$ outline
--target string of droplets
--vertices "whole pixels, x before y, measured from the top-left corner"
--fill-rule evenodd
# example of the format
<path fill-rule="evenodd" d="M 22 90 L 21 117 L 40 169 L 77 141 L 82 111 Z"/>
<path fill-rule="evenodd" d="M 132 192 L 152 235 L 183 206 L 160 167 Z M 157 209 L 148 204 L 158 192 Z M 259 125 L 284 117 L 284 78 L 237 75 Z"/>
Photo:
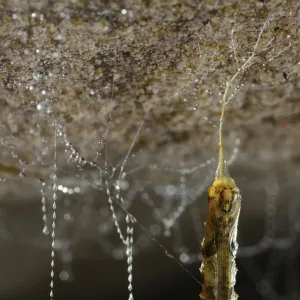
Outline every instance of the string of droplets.
<path fill-rule="evenodd" d="M 132 222 L 130 217 L 128 213 L 126 216 L 127 230 L 127 237 L 126 244 L 127 242 L 126 249 L 127 263 L 128 283 L 128 288 L 129 296 L 128 300 L 133 300 L 132 285 L 133 277 L 132 273 L 133 265 L 133 222 Z"/>
<path fill-rule="evenodd" d="M 121 231 L 120 226 L 118 222 L 113 203 L 112 197 L 110 191 L 108 180 L 106 178 L 105 183 L 106 189 L 106 193 L 108 196 L 108 200 L 114 223 L 120 238 L 126 246 L 128 281 L 129 300 L 133 300 L 132 285 L 132 273 L 133 251 L 133 221 L 127 213 L 126 218 L 127 227 L 126 229 L 127 235 L 126 240 Z M 71 154 L 69 159 L 82 165 L 88 164 L 93 167 L 97 167 L 100 172 L 100 176 L 102 174 L 102 170 L 96 166 L 95 160 L 94 162 L 87 161 L 79 155 L 79 153 L 74 147 L 68 140 L 63 125 L 56 123 L 56 130 L 59 136 L 63 137 L 66 147 L 70 149 Z M 51 255 L 52 257 L 51 268 L 52 266 L 51 275 L 51 289 L 50 296 L 53 297 L 53 293 L 54 261 L 54 254 L 55 242 L 53 239 L 52 244 L 53 247 Z M 126 174 L 122 171 L 127 160 L 138 135 L 142 127 L 143 121 L 132 144 L 130 149 L 127 154 L 120 169 L 120 173 L 119 180 L 121 176 Z M 116 197 L 118 201 L 124 202 L 123 198 L 120 197 L 119 189 L 116 184 Z M 112 176 L 107 176 L 113 178 L 116 168 L 113 168 Z M 103 140 L 102 140 L 101 144 L 104 145 Z M 56 183 L 54 188 L 57 189 Z M 106 169 L 105 173 L 107 173 L 107 167 Z M 55 229 L 55 223 L 53 223 L 54 227 Z M 105 135 L 104 139 L 107 137 Z M 55 238 L 55 233 L 53 235 Z"/>
<path fill-rule="evenodd" d="M 52 230 L 51 237 L 52 241 L 51 246 L 51 270 L 50 277 L 51 275 L 50 288 L 50 299 L 52 300 L 53 298 L 54 280 L 54 276 L 55 256 L 55 238 L 56 218 L 56 210 L 57 190 L 57 136 L 56 123 L 54 120 L 54 152 L 53 179 L 53 200 L 52 207 L 53 211 L 52 220 Z"/>
<path fill-rule="evenodd" d="M 126 224 L 126 230 L 127 234 L 126 243 L 127 268 L 128 278 L 128 284 L 129 300 L 133 300 L 132 283 L 133 279 L 132 271 L 133 267 L 133 223 L 134 223 L 129 214 L 127 213 L 125 218 Z M 116 200 L 124 205 L 124 200 L 122 196 L 121 198 L 120 192 L 120 188 L 118 184 L 119 183 L 121 178 L 124 179 L 127 173 L 123 172 L 124 165 L 122 165 L 120 170 L 119 179 L 116 185 L 115 186 L 116 196 Z"/>
<path fill-rule="evenodd" d="M 184 212 L 188 203 L 187 195 L 186 190 L 186 178 L 185 176 L 181 176 L 180 179 L 180 196 L 182 200 L 180 204 L 177 208 L 172 214 L 169 218 L 167 218 L 163 219 L 164 226 L 165 228 L 165 233 L 164 231 L 165 236 L 170 236 L 171 234 L 170 229 L 171 231 L 171 229 L 179 218 Z"/>
<path fill-rule="evenodd" d="M 126 220 L 126 231 L 127 235 L 125 239 L 116 216 L 112 198 L 108 184 L 108 180 L 105 180 L 106 190 L 107 195 L 110 208 L 116 229 L 122 242 L 125 244 L 126 248 L 127 263 L 128 283 L 129 300 L 133 300 L 132 283 L 133 279 L 132 272 L 133 264 L 132 266 L 133 260 L 133 225 L 134 221 L 128 212 L 125 205 L 123 197 L 121 197 L 120 192 L 120 188 L 119 183 L 121 179 L 125 179 L 126 174 L 124 171 L 124 167 L 132 151 L 133 147 L 136 143 L 137 139 L 144 124 L 145 119 L 148 113 L 147 112 L 137 131 L 129 149 L 123 161 L 120 166 L 119 176 L 117 178 L 116 183 L 114 186 L 115 197 L 117 202 L 121 204 L 121 206 L 125 209 L 126 213 L 125 222 Z M 114 178 L 115 172 L 118 168 L 114 168 L 112 173 L 111 178 Z"/>
<path fill-rule="evenodd" d="M 151 164 L 149 167 L 152 169 L 157 169 L 162 170 L 168 172 L 178 173 L 182 175 L 182 176 L 192 174 L 201 169 L 211 164 L 211 163 L 216 159 L 212 158 L 204 162 L 197 165 L 193 167 L 187 168 L 189 167 L 183 167 L 185 168 L 167 166 L 155 164 Z"/>
<path fill-rule="evenodd" d="M 254 245 L 242 248 L 239 254 L 241 256 L 253 256 L 258 254 L 272 247 L 277 248 L 286 248 L 290 247 L 292 242 L 289 237 L 282 239 L 275 240 L 276 220 L 276 205 L 277 195 L 279 191 L 279 186 L 277 182 L 269 181 L 264 189 L 266 189 L 265 204 L 265 226 L 264 235 L 258 243 Z"/>
<path fill-rule="evenodd" d="M 115 226 L 120 239 L 126 246 L 126 240 L 123 235 L 117 218 L 111 194 L 108 181 L 106 178 L 105 182 L 106 188 L 106 193 L 108 197 L 108 200 L 109 206 L 112 216 L 114 223 Z"/>
<path fill-rule="evenodd" d="M 41 181 L 41 185 L 42 185 L 41 189 L 42 199 L 41 197 L 42 211 L 43 229 L 42 231 L 44 235 L 48 235 L 49 234 L 49 230 L 47 222 L 47 201 L 45 195 L 45 182 L 43 181 Z"/>
<path fill-rule="evenodd" d="M 108 201 L 114 224 L 118 233 L 119 237 L 126 247 L 127 265 L 128 280 L 128 284 L 129 300 L 133 300 L 132 285 L 133 278 L 132 274 L 133 264 L 132 266 L 133 260 L 133 221 L 127 212 L 125 219 L 126 223 L 126 234 L 127 232 L 126 239 L 122 233 L 119 222 L 117 218 L 110 189 L 109 185 L 108 180 L 105 180 L 106 189 L 106 193 L 108 197 Z M 120 188 L 118 184 L 119 180 L 117 180 L 115 186 L 114 184 L 114 189 L 116 201 L 124 205 L 124 200 L 122 196 L 121 198 L 120 192 Z M 124 169 L 121 167 L 119 179 L 125 177 L 125 173 L 121 171 Z M 114 176 L 116 169 L 113 169 L 113 173 L 112 176 Z"/>
<path fill-rule="evenodd" d="M 25 176 L 25 170 L 28 165 L 24 160 L 20 158 L 18 154 L 16 153 L 14 149 L 15 149 L 15 145 L 10 143 L 7 143 L 2 137 L 0 141 L 3 146 L 8 149 L 12 157 L 16 160 L 17 160 L 21 167 L 21 169 L 17 171 L 19 172 L 18 175 L 22 177 Z M 14 172 L 14 170 L 11 171 Z M 32 164 L 34 164 L 33 162 Z"/>

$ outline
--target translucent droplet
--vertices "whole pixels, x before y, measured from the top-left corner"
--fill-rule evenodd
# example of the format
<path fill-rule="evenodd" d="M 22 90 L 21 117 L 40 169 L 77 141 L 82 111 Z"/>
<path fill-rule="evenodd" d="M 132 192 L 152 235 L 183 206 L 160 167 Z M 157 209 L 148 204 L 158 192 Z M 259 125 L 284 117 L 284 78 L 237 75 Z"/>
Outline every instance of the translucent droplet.
<path fill-rule="evenodd" d="M 72 280 L 74 276 L 73 275 L 70 271 L 62 270 L 59 274 L 59 278 L 63 281 L 70 281 Z"/>
<path fill-rule="evenodd" d="M 165 230 L 164 233 L 165 236 L 167 237 L 171 236 L 171 231 L 169 230 Z"/>
<path fill-rule="evenodd" d="M 49 100 L 44 100 L 46 101 L 42 101 L 37 104 L 37 110 L 44 113 L 50 114 L 52 111 L 52 109 L 51 104 Z"/>
<path fill-rule="evenodd" d="M 134 294 L 130 293 L 128 300 L 133 300 L 134 298 L 133 299 L 133 295 Z"/>
<path fill-rule="evenodd" d="M 44 235 L 48 235 L 49 234 L 49 230 L 47 226 L 44 226 L 43 231 L 43 232 Z"/>
<path fill-rule="evenodd" d="M 180 255 L 180 258 L 181 262 L 185 263 L 188 262 L 189 258 L 190 257 L 186 254 L 184 253 Z"/>

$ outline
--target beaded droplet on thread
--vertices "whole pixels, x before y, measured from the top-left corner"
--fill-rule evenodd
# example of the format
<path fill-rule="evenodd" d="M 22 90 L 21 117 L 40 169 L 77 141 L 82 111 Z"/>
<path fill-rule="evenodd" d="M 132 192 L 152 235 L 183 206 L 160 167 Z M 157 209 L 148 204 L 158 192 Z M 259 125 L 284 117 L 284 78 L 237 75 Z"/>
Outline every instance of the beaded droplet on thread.
<path fill-rule="evenodd" d="M 57 135 L 56 124 L 54 120 L 54 152 L 53 157 L 54 161 L 53 170 L 53 192 L 52 201 L 53 199 L 52 206 L 52 224 L 51 241 L 52 239 L 51 246 L 51 262 L 50 267 L 51 265 L 51 271 L 50 275 L 51 279 L 50 284 L 50 299 L 53 300 L 54 280 L 55 272 L 54 274 L 55 260 L 55 242 L 56 216 L 56 212 L 57 204 L 56 206 L 57 196 Z"/>

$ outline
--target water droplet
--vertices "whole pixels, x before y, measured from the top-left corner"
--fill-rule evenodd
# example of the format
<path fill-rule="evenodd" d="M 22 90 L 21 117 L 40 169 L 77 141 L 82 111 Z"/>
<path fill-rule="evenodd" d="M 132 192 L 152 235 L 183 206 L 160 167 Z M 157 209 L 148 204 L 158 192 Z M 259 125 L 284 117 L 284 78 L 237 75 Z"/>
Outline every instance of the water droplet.
<path fill-rule="evenodd" d="M 167 229 L 167 230 L 164 231 L 164 234 L 166 237 L 170 237 L 171 235 L 171 231 Z"/>
<path fill-rule="evenodd" d="M 43 231 L 43 232 L 44 235 L 48 235 L 49 234 L 49 230 L 47 226 L 44 226 Z"/>
<path fill-rule="evenodd" d="M 188 262 L 189 258 L 190 257 L 186 254 L 184 253 L 180 255 L 180 258 L 181 262 L 186 263 Z"/>
<path fill-rule="evenodd" d="M 68 281 L 72 280 L 73 276 L 71 272 L 70 271 L 62 270 L 59 274 L 59 278 L 63 281 Z"/>
<path fill-rule="evenodd" d="M 50 114 L 52 111 L 52 109 L 50 101 L 47 98 L 47 100 L 40 102 L 37 104 L 37 110 L 44 113 Z"/>
<path fill-rule="evenodd" d="M 129 298 L 128 300 L 133 300 L 134 298 L 133 299 L 133 295 L 134 294 L 130 293 Z"/>

